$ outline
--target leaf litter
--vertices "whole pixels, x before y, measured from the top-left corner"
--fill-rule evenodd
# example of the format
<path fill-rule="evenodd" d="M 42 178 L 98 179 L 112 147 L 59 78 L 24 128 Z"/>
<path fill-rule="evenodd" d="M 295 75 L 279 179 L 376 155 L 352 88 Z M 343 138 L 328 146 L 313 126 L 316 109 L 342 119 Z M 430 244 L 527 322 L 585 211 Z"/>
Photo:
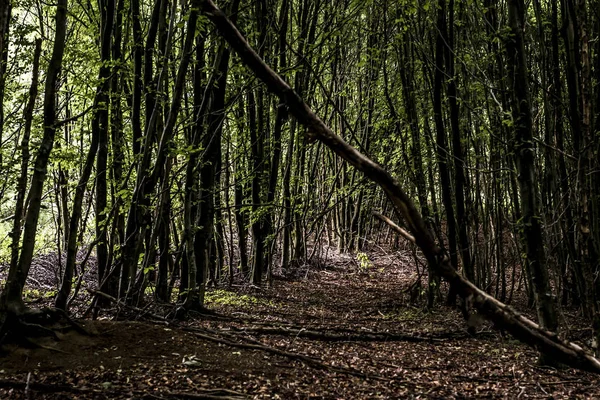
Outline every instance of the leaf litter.
<path fill-rule="evenodd" d="M 84 320 L 80 322 L 97 334 L 88 338 L 72 332 L 42 348 L 11 348 L 0 359 L 0 398 L 5 399 L 392 399 L 401 398 L 599 398 L 600 390 L 598 376 L 576 370 L 538 366 L 535 351 L 483 324 L 472 336 L 457 311 L 444 305 L 442 300 L 430 311 L 423 309 L 424 299 L 415 302 L 413 289 L 417 276 L 410 256 L 398 257 L 379 252 L 368 254 L 371 264 L 365 269 L 346 254 L 328 258 L 326 266 L 304 266 L 302 271 L 289 271 L 285 279 L 276 279 L 271 289 L 237 285 L 230 289 L 220 288 L 207 296 L 210 315 L 199 315 L 187 321 L 148 321 Z M 565 313 L 572 335 L 581 335 L 576 312 Z M 525 313 L 532 313 L 518 296 L 513 305 Z"/>

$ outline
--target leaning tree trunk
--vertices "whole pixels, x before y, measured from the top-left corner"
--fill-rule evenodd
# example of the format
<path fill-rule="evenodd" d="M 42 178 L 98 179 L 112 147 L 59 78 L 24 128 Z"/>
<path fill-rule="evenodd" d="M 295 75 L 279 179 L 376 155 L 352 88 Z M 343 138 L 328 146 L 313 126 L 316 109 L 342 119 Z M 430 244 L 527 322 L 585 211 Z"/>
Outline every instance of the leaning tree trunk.
<path fill-rule="evenodd" d="M 39 66 L 42 42 L 41 39 L 37 39 L 34 53 L 34 57 L 31 86 L 30 87 L 28 101 L 24 111 L 24 131 L 21 143 L 21 167 L 20 174 L 17 181 L 17 194 L 15 204 L 15 211 L 11 236 L 12 243 L 11 246 L 11 252 L 10 269 L 16 269 L 18 265 L 19 251 L 22 227 L 22 222 L 25 205 L 25 197 L 27 188 L 28 172 L 30 156 L 30 138 L 35 104 L 38 94 Z"/>
<path fill-rule="evenodd" d="M 47 171 L 50 154 L 53 148 L 56 130 L 56 97 L 66 41 L 67 9 L 67 0 L 58 0 L 55 19 L 55 37 L 51 59 L 47 68 L 43 112 L 43 121 L 44 131 L 38 152 L 35 159 L 33 175 L 31 181 L 31 187 L 28 195 L 29 205 L 25 219 L 23 239 L 20 257 L 16 268 L 11 268 L 0 301 L 0 308 L 18 314 L 22 313 L 26 308 L 22 298 L 22 294 L 32 261 L 36 237 L 37 228 L 42 200 L 42 193 Z"/>
<path fill-rule="evenodd" d="M 454 269 L 449 259 L 434 241 L 417 209 L 395 179 L 380 166 L 349 145 L 323 122 L 279 75 L 270 68 L 250 47 L 244 38 L 222 11 L 218 9 L 211 0 L 196 0 L 196 3 L 238 54 L 243 62 L 274 93 L 288 105 L 291 114 L 307 129 L 308 141 L 319 140 L 338 155 L 363 173 L 382 188 L 392 203 L 398 216 L 404 219 L 416 243 L 429 261 L 434 262 L 437 270 L 445 279 L 455 286 L 462 297 L 469 299 L 477 310 L 498 327 L 504 329 L 520 340 L 547 354 L 551 354 L 557 360 L 574 367 L 600 373 L 600 361 L 587 353 L 578 346 L 560 339 L 556 334 L 541 327 L 481 290 L 467 280 Z"/>

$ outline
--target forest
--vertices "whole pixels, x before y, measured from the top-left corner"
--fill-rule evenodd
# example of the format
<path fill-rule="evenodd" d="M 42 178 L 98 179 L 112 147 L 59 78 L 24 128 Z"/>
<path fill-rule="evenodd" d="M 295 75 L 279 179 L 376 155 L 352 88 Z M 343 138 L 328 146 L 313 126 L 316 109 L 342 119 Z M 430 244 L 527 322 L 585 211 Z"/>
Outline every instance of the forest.
<path fill-rule="evenodd" d="M 600 397 L 600 127 L 600 3 L 590 0 L 218 0 L 0 0 L 0 398 L 135 398 L 162 399 L 315 398 Z"/>

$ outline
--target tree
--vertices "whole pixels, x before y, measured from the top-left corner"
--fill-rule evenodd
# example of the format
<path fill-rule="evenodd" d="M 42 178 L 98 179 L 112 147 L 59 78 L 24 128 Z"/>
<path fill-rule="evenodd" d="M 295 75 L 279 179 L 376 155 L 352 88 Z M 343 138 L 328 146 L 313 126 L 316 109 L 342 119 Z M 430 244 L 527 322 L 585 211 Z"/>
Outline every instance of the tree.
<path fill-rule="evenodd" d="M 53 49 L 51 58 L 47 68 L 44 98 L 44 133 L 34 163 L 34 170 L 28 195 L 28 206 L 25 216 L 23 239 L 19 260 L 15 268 L 11 268 L 3 291 L 0 298 L 0 310 L 18 315 L 23 314 L 27 308 L 23 302 L 22 293 L 32 260 L 40 212 L 42 197 L 42 192 L 47 173 L 49 159 L 54 143 L 56 128 L 56 96 L 65 48 L 67 16 L 67 0 L 58 0 L 55 17 L 55 32 Z"/>
<path fill-rule="evenodd" d="M 550 287 L 542 236 L 542 230 L 538 194 L 535 187 L 535 170 L 534 166 L 535 150 L 533 143 L 532 124 L 527 76 L 527 66 L 525 58 L 525 47 L 523 33 L 525 10 L 524 2 L 517 0 L 510 0 L 508 4 L 509 25 L 512 32 L 506 43 L 509 62 L 509 75 L 512 79 L 512 111 L 515 134 L 514 144 L 515 158 L 518 172 L 522 214 L 521 222 L 526 251 L 525 258 L 526 268 L 530 269 L 534 288 L 536 304 L 541 327 L 555 332 L 558 326 L 553 294 Z"/>
<path fill-rule="evenodd" d="M 201 4 L 202 10 L 242 59 L 245 64 L 266 84 L 268 88 L 288 104 L 290 111 L 298 121 L 309 128 L 308 135 L 309 139 L 321 141 L 352 165 L 381 186 L 394 205 L 397 214 L 404 218 L 413 234 L 416 242 L 427 258 L 436 263 L 436 268 L 442 276 L 457 287 L 460 295 L 471 300 L 478 311 L 494 322 L 500 327 L 505 328 L 519 339 L 537 347 L 545 354 L 550 354 L 559 361 L 580 368 L 600 372 L 600 361 L 585 353 L 580 347 L 561 340 L 557 336 L 511 310 L 479 289 L 455 271 L 449 259 L 434 242 L 421 216 L 411 201 L 391 175 L 378 165 L 345 142 L 325 125 L 280 76 L 268 67 L 260 57 L 253 51 L 240 33 L 222 11 L 217 8 L 211 0 L 204 0 Z M 510 21 L 513 32 L 519 20 L 518 9 L 510 9 Z M 526 101 L 519 104 L 525 108 L 517 108 L 520 114 L 527 113 Z M 526 93 L 526 86 L 516 90 Z M 523 42 L 519 42 L 517 37 L 515 41 L 521 46 Z M 525 52 L 518 51 L 522 56 Z M 522 65 L 515 62 L 515 66 Z"/>

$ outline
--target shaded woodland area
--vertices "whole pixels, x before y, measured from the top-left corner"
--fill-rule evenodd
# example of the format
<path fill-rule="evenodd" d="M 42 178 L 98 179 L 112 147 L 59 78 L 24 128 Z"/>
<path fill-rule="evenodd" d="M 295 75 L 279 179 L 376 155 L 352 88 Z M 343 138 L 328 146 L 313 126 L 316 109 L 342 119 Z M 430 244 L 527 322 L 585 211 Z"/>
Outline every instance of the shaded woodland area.
<path fill-rule="evenodd" d="M 0 0 L 0 273 L 4 283 L 0 296 L 0 341 L 49 348 L 30 337 L 53 336 L 66 325 L 85 336 L 97 329 L 88 319 L 145 317 L 166 325 L 182 323 L 186 328 L 228 347 L 240 342 L 229 330 L 334 341 L 430 341 L 439 340 L 416 330 L 391 337 L 387 324 L 362 327 L 360 323 L 330 329 L 301 319 L 278 320 L 279 326 L 191 326 L 189 321 L 212 324 L 239 311 L 214 306 L 216 293 L 251 294 L 256 310 L 247 310 L 254 325 L 263 300 L 283 301 L 293 285 L 332 274 L 356 290 L 356 298 L 368 299 L 369 282 L 381 273 L 381 299 L 397 294 L 398 305 L 417 304 L 428 311 L 428 325 L 443 309 L 471 336 L 495 327 L 538 350 L 540 365 L 553 368 L 563 365 L 600 373 L 600 283 L 596 281 L 600 270 L 600 8 L 594 0 L 420 1 L 289 0 L 227 1 L 195 0 L 59 0 L 54 4 L 33 0 Z M 335 366 L 252 339 L 256 349 L 337 373 L 366 379 L 375 373 Z M 400 265 L 373 265 L 371 257 L 405 253 Z M 348 283 L 338 265 L 349 257 L 356 260 Z M 233 397 L 259 393 L 241 388 L 235 392 L 203 393 L 207 396 Z M 296 306 L 301 309 L 321 300 L 307 297 Z M 387 269 L 398 272 L 398 288 Z M 331 318 L 342 319 L 341 304 Z M 380 396 L 410 395 L 400 390 Z M 427 395 L 466 395 L 458 391 Z M 194 367 L 187 355 L 182 365 Z M 35 307 L 32 300 L 52 307 Z"/>

